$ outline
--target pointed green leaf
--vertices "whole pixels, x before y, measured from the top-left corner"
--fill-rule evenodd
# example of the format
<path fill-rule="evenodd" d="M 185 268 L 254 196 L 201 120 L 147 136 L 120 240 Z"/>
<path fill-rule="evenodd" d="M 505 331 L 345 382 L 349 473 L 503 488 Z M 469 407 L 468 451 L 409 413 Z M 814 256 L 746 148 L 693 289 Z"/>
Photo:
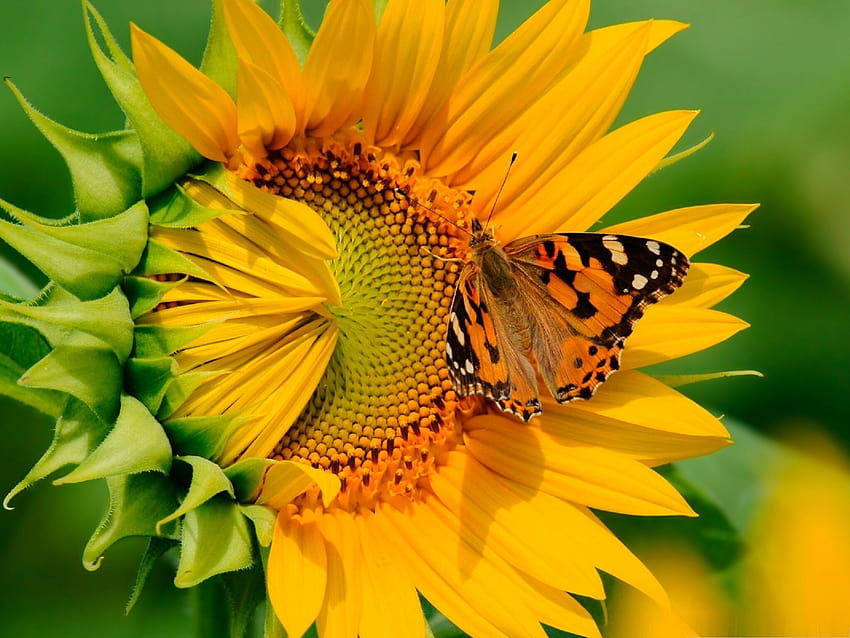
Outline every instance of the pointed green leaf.
<path fill-rule="evenodd" d="M 86 31 L 93 57 L 110 90 L 137 134 L 143 152 L 142 193 L 145 197 L 155 194 L 166 188 L 178 177 L 200 162 L 200 156 L 184 139 L 175 133 L 159 118 L 144 93 L 134 70 L 116 43 L 105 22 L 89 3 L 84 2 Z M 107 51 L 101 48 L 97 36 L 106 41 Z M 96 25 L 97 33 L 93 27 L 93 20 Z"/>
<path fill-rule="evenodd" d="M 241 502 L 254 502 L 258 496 L 265 479 L 268 468 L 274 465 L 275 461 L 267 458 L 248 457 L 240 460 L 224 469 L 225 473 L 233 485 L 235 490 L 237 500 Z"/>
<path fill-rule="evenodd" d="M 162 424 L 167 433 L 175 451 L 180 454 L 189 454 L 211 459 L 217 458 L 222 451 L 233 430 L 242 423 L 242 419 L 229 414 L 225 415 L 184 417 L 166 421 Z"/>
<path fill-rule="evenodd" d="M 78 210 L 83 221 L 105 218 L 125 209 L 141 198 L 141 175 L 142 153 L 137 135 L 132 130 L 93 135 L 74 131 L 55 122 L 41 114 L 30 105 L 12 82 L 5 80 L 29 118 L 63 157 L 70 171 Z"/>
<path fill-rule="evenodd" d="M 264 572 L 260 566 L 255 565 L 251 569 L 225 573 L 221 576 L 229 599 L 232 612 L 230 618 L 230 637 L 235 638 L 243 638 L 254 613 L 259 605 L 266 600 L 266 588 Z"/>
<path fill-rule="evenodd" d="M 66 395 L 54 391 L 31 388 L 26 388 L 18 384 L 18 380 L 25 370 L 4 354 L 0 353 L 0 394 L 26 405 L 54 418 L 59 417 Z"/>
<path fill-rule="evenodd" d="M 133 274 L 142 275 L 183 274 L 197 277 L 207 281 L 213 281 L 212 277 L 202 268 L 181 254 L 153 240 L 149 240 L 140 261 Z"/>
<path fill-rule="evenodd" d="M 54 296 L 45 300 L 43 305 L 13 304 L 0 300 L 0 321 L 18 322 L 38 330 L 51 344 L 63 344 L 82 343 L 81 339 L 75 339 L 74 334 L 79 332 L 92 336 L 109 345 L 120 361 L 129 357 L 133 342 L 133 324 L 126 298 L 117 288 L 102 298 L 89 301 L 82 301 L 70 296 L 60 299 Z"/>
<path fill-rule="evenodd" d="M 40 217 L 22 209 L 9 205 L 5 206 L 9 212 L 25 225 L 34 228 L 51 237 L 92 251 L 120 262 L 123 272 L 129 272 L 137 265 L 148 238 L 148 210 L 145 201 L 138 201 L 122 212 L 114 211 L 113 216 L 81 224 L 73 223 L 58 225 L 51 220 Z"/>
<path fill-rule="evenodd" d="M 204 458 L 195 456 L 174 457 L 191 467 L 192 476 L 188 491 L 178 508 L 157 523 L 157 529 L 166 524 L 181 517 L 205 503 L 214 496 L 223 492 L 233 498 L 233 489 L 231 483 L 218 465 Z"/>
<path fill-rule="evenodd" d="M 250 532 L 246 520 L 236 503 L 225 498 L 218 497 L 208 501 L 198 508 L 190 511 L 184 518 L 181 542 L 181 556 L 174 582 L 177 587 L 191 587 L 217 574 L 248 568 L 253 564 L 253 555 Z"/>
<path fill-rule="evenodd" d="M 162 357 L 158 358 L 133 358 L 129 359 L 125 368 L 125 384 L 128 392 L 138 399 L 153 415 L 159 410 L 169 385 L 178 374 L 178 367 L 175 361 L 169 357 Z"/>
<path fill-rule="evenodd" d="M 135 347 L 134 354 L 139 357 L 152 358 L 170 355 L 201 336 L 221 321 L 216 321 L 194 326 L 175 326 L 137 325 L 134 332 L 135 338 Z"/>
<path fill-rule="evenodd" d="M 215 209 L 202 206 L 186 193 L 179 184 L 149 200 L 151 215 L 151 224 L 163 227 L 178 228 L 184 228 L 195 227 L 205 222 L 216 218 L 224 214 L 244 214 L 245 211 L 230 209 Z"/>
<path fill-rule="evenodd" d="M 149 541 L 139 565 L 134 585 L 129 599 L 125 607 L 125 615 L 129 615 L 137 602 L 152 570 L 159 558 L 172 548 L 178 545 L 178 541 L 167 538 L 151 537 Z"/>
<path fill-rule="evenodd" d="M 122 382 L 121 366 L 113 351 L 105 347 L 83 346 L 60 344 L 46 356 L 26 371 L 19 381 L 21 386 L 57 390 L 72 395 L 87 405 L 104 422 L 111 423 L 117 415 Z"/>
<path fill-rule="evenodd" d="M 748 376 L 763 377 L 763 374 L 754 370 L 736 370 L 734 371 L 727 371 L 712 373 L 681 375 L 655 375 L 655 378 L 669 386 L 674 388 L 701 382 L 723 378 L 741 376 Z"/>
<path fill-rule="evenodd" d="M 302 67 L 304 66 L 306 59 L 313 42 L 315 35 L 307 25 L 303 17 L 299 0 L 281 0 L 281 7 L 279 23 L 283 31 L 287 37 Z"/>
<path fill-rule="evenodd" d="M 201 384 L 210 379 L 227 373 L 224 371 L 219 372 L 193 372 L 181 374 L 172 381 L 167 390 L 161 406 L 157 414 L 158 418 L 163 421 L 167 419 L 182 405 Z"/>
<path fill-rule="evenodd" d="M 57 420 L 53 440 L 49 448 L 21 481 L 5 496 L 4 507 L 11 510 L 9 503 L 13 497 L 30 486 L 68 465 L 76 465 L 83 461 L 101 442 L 105 438 L 109 427 L 101 421 L 81 402 L 68 398 L 63 413 Z"/>
<path fill-rule="evenodd" d="M 55 418 L 59 416 L 66 396 L 55 391 L 27 388 L 19 385 L 18 381 L 25 371 L 50 352 L 50 348 L 44 337 L 31 327 L 17 323 L 3 323 L 0 310 L 0 394 L 8 396 Z"/>
<path fill-rule="evenodd" d="M 92 250 L 80 247 L 46 235 L 38 229 L 0 220 L 0 239 L 4 240 L 34 264 L 46 275 L 71 292 L 84 299 L 92 299 L 102 296 L 114 288 L 119 283 L 122 272 L 121 263 L 115 259 Z"/>
<path fill-rule="evenodd" d="M 172 460 L 172 452 L 167 436 L 159 423 L 137 399 L 125 394 L 121 399 L 121 409 L 114 427 L 100 445 L 72 472 L 53 483 L 58 484 L 73 483 L 120 475 L 147 472 L 159 472 L 166 474 L 170 471 Z"/>
<path fill-rule="evenodd" d="M 251 505 L 241 505 L 242 513 L 253 523 L 257 539 L 261 547 L 269 547 L 273 537 L 274 526 L 276 522 L 277 515 L 276 511 L 271 508 L 261 505 L 251 504 Z"/>
<path fill-rule="evenodd" d="M 108 508 L 105 517 L 87 544 L 83 554 L 83 563 L 86 569 L 93 570 L 98 568 L 102 560 L 103 554 L 112 544 L 124 538 L 138 536 L 156 537 L 156 522 L 165 516 L 178 505 L 173 485 L 168 477 L 158 473 L 147 472 L 142 474 L 119 476 L 106 479 L 110 495 Z M 167 538 L 177 538 L 178 526 L 173 524 L 161 535 Z"/>
<path fill-rule="evenodd" d="M 237 79 L 237 57 L 235 49 L 229 36 L 224 18 L 221 0 L 213 0 L 210 32 L 200 68 L 202 72 L 222 86 L 232 98 L 236 99 Z"/>
<path fill-rule="evenodd" d="M 123 279 L 122 287 L 129 301 L 131 318 L 136 319 L 153 309 L 158 305 L 165 294 L 186 280 L 185 278 L 174 281 L 161 281 L 145 277 L 128 276 Z"/>

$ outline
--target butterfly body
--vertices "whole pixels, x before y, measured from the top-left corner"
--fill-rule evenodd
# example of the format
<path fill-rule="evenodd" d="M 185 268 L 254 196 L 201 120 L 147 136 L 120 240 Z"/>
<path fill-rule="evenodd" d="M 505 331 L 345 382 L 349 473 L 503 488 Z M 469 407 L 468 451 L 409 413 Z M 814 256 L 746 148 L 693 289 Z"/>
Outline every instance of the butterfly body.
<path fill-rule="evenodd" d="M 618 369 L 623 345 L 645 308 L 679 287 L 688 269 L 688 258 L 671 246 L 652 240 L 627 236 L 586 233 L 539 235 L 518 239 L 503 246 L 474 219 L 468 257 L 461 272 L 449 314 L 446 343 L 448 370 L 454 387 L 461 395 L 484 394 L 504 410 L 526 421 L 542 412 L 538 391 L 537 372 L 557 402 L 590 398 L 600 384 Z"/>

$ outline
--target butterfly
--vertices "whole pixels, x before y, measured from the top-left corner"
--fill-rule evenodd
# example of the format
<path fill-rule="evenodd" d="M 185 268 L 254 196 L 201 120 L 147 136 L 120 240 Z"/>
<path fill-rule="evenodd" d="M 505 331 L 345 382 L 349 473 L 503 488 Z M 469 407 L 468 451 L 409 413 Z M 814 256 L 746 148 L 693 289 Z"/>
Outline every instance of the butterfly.
<path fill-rule="evenodd" d="M 536 371 L 558 403 L 591 398 L 597 388 L 619 367 L 624 343 L 646 308 L 681 286 L 689 266 L 688 258 L 670 245 L 651 239 L 605 233 L 577 233 L 533 235 L 501 245 L 490 231 L 473 218 L 469 254 L 460 273 L 451 304 L 446 335 L 445 351 L 450 380 L 459 395 L 481 394 L 494 401 L 500 409 L 527 421 L 542 412 Z"/>

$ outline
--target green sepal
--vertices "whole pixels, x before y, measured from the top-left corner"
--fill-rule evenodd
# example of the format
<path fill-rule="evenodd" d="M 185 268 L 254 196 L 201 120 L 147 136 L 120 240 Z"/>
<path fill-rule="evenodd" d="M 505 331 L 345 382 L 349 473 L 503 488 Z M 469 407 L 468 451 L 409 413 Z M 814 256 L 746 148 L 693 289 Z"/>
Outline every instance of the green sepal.
<path fill-rule="evenodd" d="M 81 298 L 90 299 L 100 297 L 118 284 L 121 276 L 121 265 L 117 260 L 78 246 L 50 237 L 31 227 L 0 220 L 0 237 L 37 266 L 46 275 Z"/>
<path fill-rule="evenodd" d="M 200 67 L 202 72 L 221 86 L 235 101 L 237 93 L 237 54 L 226 27 L 221 0 L 213 0 L 210 31 Z"/>
<path fill-rule="evenodd" d="M 202 206 L 190 196 L 185 191 L 180 185 L 176 185 L 172 188 L 167 190 L 148 201 L 150 209 L 150 220 L 151 224 L 162 227 L 175 228 L 188 228 L 197 226 L 225 214 L 243 214 L 246 212 L 234 209 L 215 209 Z"/>
<path fill-rule="evenodd" d="M 138 262 L 147 241 L 148 229 L 148 209 L 145 201 L 138 201 L 119 213 L 115 213 L 110 217 L 80 224 L 76 223 L 57 224 L 54 220 L 44 218 L 8 204 L 3 206 L 24 225 L 39 229 L 44 234 L 58 240 L 72 244 L 118 261 L 123 271 L 130 272 Z"/>
<path fill-rule="evenodd" d="M 92 345 L 59 344 L 45 357 L 29 368 L 19 380 L 19 384 L 26 387 L 55 390 L 72 395 L 88 406 L 104 423 L 111 423 L 118 413 L 122 381 L 121 365 L 113 351 L 104 345 L 100 347 Z"/>
<path fill-rule="evenodd" d="M 271 508 L 265 506 L 254 504 L 240 506 L 244 515 L 253 523 L 256 537 L 261 547 L 269 547 L 272 541 L 274 529 L 277 517 L 277 512 Z"/>
<path fill-rule="evenodd" d="M 53 483 L 58 484 L 74 483 L 121 475 L 149 472 L 169 473 L 172 462 L 172 451 L 167 436 L 159 423 L 141 402 L 127 394 L 121 397 L 121 409 L 114 426 L 102 443 L 72 472 Z"/>
<path fill-rule="evenodd" d="M 315 34 L 306 23 L 303 17 L 299 0 L 281 0 L 279 23 L 281 28 L 288 39 L 302 67 L 303 67 L 310 49 L 315 38 Z"/>
<path fill-rule="evenodd" d="M 194 455 L 210 459 L 216 459 L 222 452 L 228 439 L 237 426 L 242 423 L 243 419 L 237 416 L 227 414 L 223 415 L 183 417 L 166 421 L 163 424 L 176 453 Z"/>
<path fill-rule="evenodd" d="M 654 375 L 656 379 L 674 388 L 701 382 L 724 378 L 742 376 L 752 376 L 761 378 L 765 377 L 762 373 L 754 370 L 734 370 L 711 373 L 680 375 Z"/>
<path fill-rule="evenodd" d="M 50 352 L 49 344 L 39 332 L 28 326 L 17 323 L 6 323 L 0 320 L 0 394 L 7 396 L 55 418 L 59 416 L 66 396 L 56 391 L 28 388 L 19 385 L 18 381 L 25 371 Z"/>
<path fill-rule="evenodd" d="M 170 417 L 191 395 L 202 383 L 212 378 L 226 373 L 226 371 L 218 372 L 192 372 L 180 374 L 169 385 L 161 405 L 157 413 L 157 417 L 160 421 L 164 421 Z"/>
<path fill-rule="evenodd" d="M 132 274 L 139 275 L 183 274 L 197 277 L 204 280 L 213 281 L 212 277 L 204 269 L 181 254 L 151 239 L 147 244 L 138 265 Z"/>
<path fill-rule="evenodd" d="M 161 281 L 145 277 L 128 276 L 123 279 L 122 288 L 129 301 L 131 318 L 135 319 L 155 308 L 160 302 L 163 296 L 168 292 L 184 282 L 186 278 L 174 281 Z"/>
<path fill-rule="evenodd" d="M 135 345 L 134 356 L 145 358 L 152 358 L 170 355 L 204 334 L 212 327 L 222 321 L 216 320 L 197 325 L 182 326 L 136 325 L 134 332 Z"/>
<path fill-rule="evenodd" d="M 157 524 L 157 531 L 166 524 L 179 518 L 202 505 L 218 494 L 224 492 L 232 498 L 234 495 L 232 485 L 220 467 L 216 464 L 204 458 L 196 456 L 183 456 L 174 458 L 186 464 L 191 468 L 191 479 L 188 490 L 178 508 L 162 519 Z"/>
<path fill-rule="evenodd" d="M 63 412 L 57 420 L 52 443 L 47 450 L 26 475 L 5 497 L 3 504 L 6 509 L 11 509 L 9 504 L 15 496 L 35 483 L 69 465 L 78 465 L 101 443 L 107 434 L 109 426 L 101 421 L 82 403 L 73 399 L 66 399 Z"/>
<path fill-rule="evenodd" d="M 131 131 L 121 131 L 103 134 L 87 134 L 72 130 L 55 122 L 38 112 L 23 96 L 14 84 L 7 78 L 6 83 L 12 91 L 26 114 L 44 136 L 62 155 L 70 172 L 78 211 L 82 222 L 109 217 L 141 199 L 142 187 L 141 171 L 142 152 L 137 135 Z"/>
<path fill-rule="evenodd" d="M 4 255 L 4 251 L 0 253 L 0 297 L 9 301 L 22 302 L 28 301 L 33 299 L 39 294 L 39 287 L 35 284 L 31 278 L 22 271 L 8 259 L 8 255 Z"/>
<path fill-rule="evenodd" d="M 23 324 L 35 329 L 52 344 L 81 345 L 92 342 L 88 335 L 110 346 L 116 356 L 121 362 L 129 356 L 133 343 L 133 324 L 126 298 L 116 289 L 103 297 L 89 301 L 81 301 L 71 295 L 51 294 L 39 305 L 13 304 L 0 300 L 0 321 Z"/>
<path fill-rule="evenodd" d="M 267 458 L 247 457 L 240 460 L 224 469 L 225 473 L 233 485 L 237 499 L 241 502 L 254 502 L 259 495 L 268 470 L 276 461 Z"/>
<path fill-rule="evenodd" d="M 250 569 L 224 573 L 221 578 L 230 603 L 231 610 L 229 628 L 231 638 L 244 638 L 251 619 L 258 606 L 266 600 L 266 588 L 264 571 L 261 566 L 255 565 Z"/>
<path fill-rule="evenodd" d="M 217 574 L 249 568 L 254 563 L 250 531 L 246 520 L 236 503 L 223 497 L 215 497 L 199 507 L 188 512 L 183 519 L 180 560 L 174 582 L 176 586 L 182 588 L 191 587 Z"/>
<path fill-rule="evenodd" d="M 152 414 L 156 414 L 162 403 L 169 385 L 179 372 L 176 362 L 171 357 L 161 357 L 157 358 L 130 358 L 125 367 L 125 384 L 128 392 L 138 399 Z"/>
<path fill-rule="evenodd" d="M 156 523 L 178 505 L 174 487 L 169 477 L 154 472 L 139 474 L 118 476 L 105 479 L 109 490 L 109 504 L 106 515 L 88 542 L 83 554 L 83 565 L 90 571 L 99 568 L 104 552 L 117 541 L 129 537 L 156 537 Z M 171 523 L 160 536 L 175 539 L 179 537 L 179 526 Z"/>
<path fill-rule="evenodd" d="M 129 615 L 139 598 L 150 574 L 157 561 L 168 551 L 172 548 L 178 545 L 178 541 L 172 539 L 157 537 L 151 537 L 143 555 L 138 568 L 135 582 L 129 599 L 125 607 L 125 615 Z"/>
<path fill-rule="evenodd" d="M 87 36 L 93 57 L 112 94 L 125 114 L 137 136 L 143 153 L 142 164 L 142 195 L 147 197 L 159 192 L 201 161 L 201 157 L 187 142 L 168 127 L 156 113 L 146 96 L 140 84 L 134 68 L 115 41 L 104 20 L 88 2 L 83 3 Z M 92 19 L 96 22 L 98 34 L 106 44 L 106 52 L 101 47 L 92 24 Z"/>

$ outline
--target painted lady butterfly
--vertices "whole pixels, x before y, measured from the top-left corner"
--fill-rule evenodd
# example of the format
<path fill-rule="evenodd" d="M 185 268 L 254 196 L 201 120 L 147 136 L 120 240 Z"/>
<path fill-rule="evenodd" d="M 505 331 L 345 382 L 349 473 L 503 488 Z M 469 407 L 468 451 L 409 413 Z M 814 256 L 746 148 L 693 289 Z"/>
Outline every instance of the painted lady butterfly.
<path fill-rule="evenodd" d="M 518 239 L 503 246 L 477 220 L 473 220 L 469 257 L 460 274 L 451 306 L 445 348 L 451 382 L 460 395 L 480 393 L 496 402 L 501 409 L 526 421 L 542 412 L 534 366 L 558 403 L 590 398 L 600 384 L 618 369 L 624 342 L 647 307 L 681 286 L 689 265 L 687 257 L 671 246 L 651 239 L 596 233 L 543 234 Z"/>

